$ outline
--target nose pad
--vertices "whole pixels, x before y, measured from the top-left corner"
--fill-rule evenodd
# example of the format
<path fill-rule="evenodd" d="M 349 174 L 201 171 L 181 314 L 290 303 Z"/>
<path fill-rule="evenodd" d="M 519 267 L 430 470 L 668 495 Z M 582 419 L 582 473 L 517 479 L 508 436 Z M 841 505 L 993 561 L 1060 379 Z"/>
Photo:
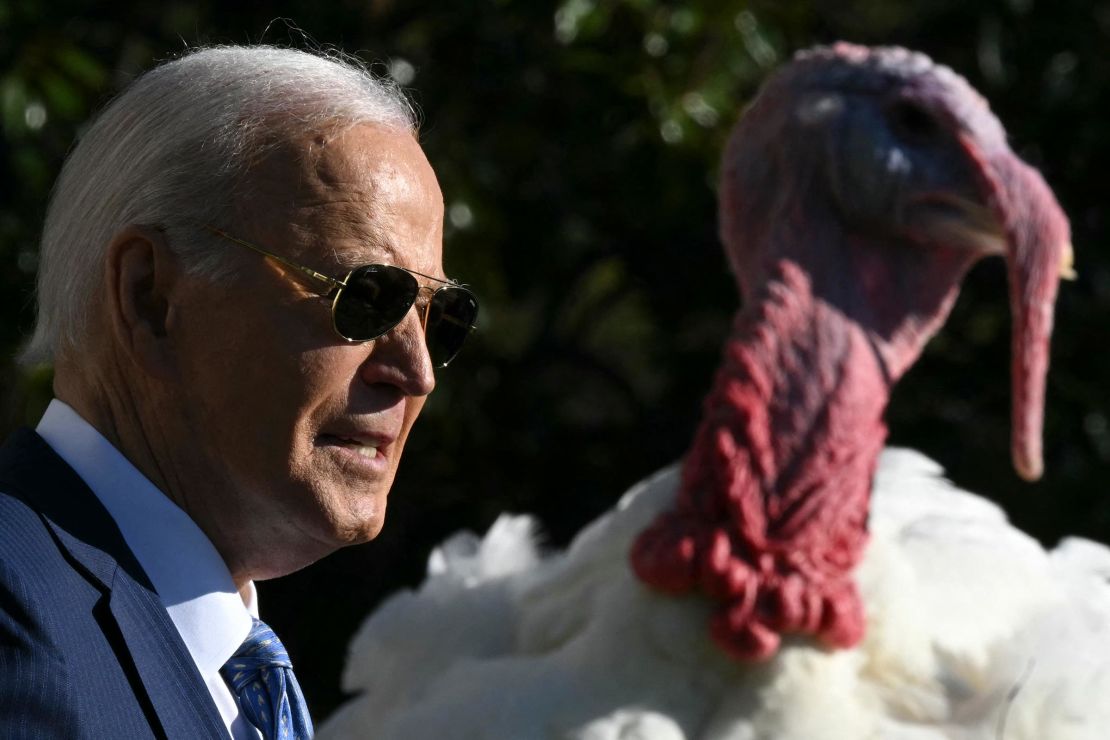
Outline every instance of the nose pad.
<path fill-rule="evenodd" d="M 435 291 L 427 286 L 422 286 L 419 290 L 417 299 L 414 304 L 420 318 L 421 327 L 425 337 L 425 344 L 426 346 L 427 325 L 430 313 L 430 309 L 432 300 L 435 295 Z"/>

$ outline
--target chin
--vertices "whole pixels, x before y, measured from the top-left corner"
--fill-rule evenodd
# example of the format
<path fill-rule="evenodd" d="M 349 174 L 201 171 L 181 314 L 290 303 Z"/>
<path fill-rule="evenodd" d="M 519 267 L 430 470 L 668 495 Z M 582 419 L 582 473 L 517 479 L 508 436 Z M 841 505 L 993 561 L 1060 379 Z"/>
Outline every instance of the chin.
<path fill-rule="evenodd" d="M 288 512 L 289 518 L 299 522 L 297 529 L 322 545 L 331 547 L 329 552 L 342 547 L 366 542 L 378 536 L 385 523 L 388 495 L 394 475 L 379 474 L 370 478 L 360 477 L 342 469 L 330 467 L 302 470 L 296 476 L 296 487 L 289 494 L 288 501 L 292 508 Z"/>
<path fill-rule="evenodd" d="M 385 495 L 375 495 L 358 500 L 353 503 L 348 500 L 338 502 L 339 506 L 332 510 L 327 523 L 329 539 L 335 543 L 336 548 L 365 543 L 377 537 L 385 525 L 386 505 Z"/>
<path fill-rule="evenodd" d="M 384 526 L 384 517 L 379 517 L 371 520 L 363 521 L 337 532 L 336 539 L 339 547 L 361 544 L 371 541 L 379 535 Z"/>

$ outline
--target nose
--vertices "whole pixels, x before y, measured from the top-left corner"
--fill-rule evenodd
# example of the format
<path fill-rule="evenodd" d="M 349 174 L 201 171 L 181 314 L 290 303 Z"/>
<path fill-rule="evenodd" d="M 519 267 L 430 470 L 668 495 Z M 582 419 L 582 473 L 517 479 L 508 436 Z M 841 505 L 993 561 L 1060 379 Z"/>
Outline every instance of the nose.
<path fill-rule="evenodd" d="M 384 335 L 368 343 L 370 350 L 361 367 L 362 379 L 368 383 L 387 383 L 395 386 L 408 396 L 426 396 L 435 388 L 435 378 L 433 364 L 428 351 L 424 330 L 424 318 L 418 307 L 414 306 L 400 323 Z"/>

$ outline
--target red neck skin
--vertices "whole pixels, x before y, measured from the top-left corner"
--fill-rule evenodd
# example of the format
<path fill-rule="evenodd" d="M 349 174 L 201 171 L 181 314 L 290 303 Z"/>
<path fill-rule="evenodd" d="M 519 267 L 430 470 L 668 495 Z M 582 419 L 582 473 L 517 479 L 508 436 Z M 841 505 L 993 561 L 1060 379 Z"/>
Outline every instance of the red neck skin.
<path fill-rule="evenodd" d="M 887 433 L 882 418 L 891 386 L 909 362 L 889 368 L 862 328 L 830 303 L 815 296 L 807 273 L 788 260 L 779 261 L 759 301 L 739 314 L 712 389 L 705 402 L 703 420 L 684 464 L 681 489 L 674 509 L 661 515 L 635 542 L 631 555 L 632 568 L 645 583 L 671 595 L 700 591 L 717 604 L 710 634 L 726 652 L 740 659 L 765 659 L 777 652 L 783 633 L 810 634 L 828 646 L 847 647 L 859 642 L 865 629 L 862 604 L 851 577 L 867 542 L 866 525 L 872 476 Z M 946 310 L 956 293 L 940 300 Z"/>

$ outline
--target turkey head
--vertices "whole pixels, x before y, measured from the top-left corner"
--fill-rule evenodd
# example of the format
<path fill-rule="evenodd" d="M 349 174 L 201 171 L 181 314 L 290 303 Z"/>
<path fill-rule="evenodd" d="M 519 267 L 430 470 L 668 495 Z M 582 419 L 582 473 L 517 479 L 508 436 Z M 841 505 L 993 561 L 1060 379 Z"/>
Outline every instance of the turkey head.
<path fill-rule="evenodd" d="M 659 517 L 634 543 L 631 562 L 641 580 L 666 593 L 702 592 L 718 605 L 710 629 L 717 642 L 735 657 L 760 659 L 774 655 L 784 634 L 810 634 L 831 647 L 850 647 L 864 635 L 864 615 L 851 575 L 864 547 L 871 478 L 887 433 L 882 418 L 892 385 L 904 374 L 948 315 L 966 271 L 981 257 L 1000 254 L 1008 261 L 1013 317 L 1013 461 L 1020 476 L 1033 480 L 1041 474 L 1041 427 L 1053 307 L 1059 279 L 1071 271 L 1068 222 L 1041 176 L 1010 151 L 1004 130 L 981 97 L 956 73 L 906 49 L 836 45 L 803 52 L 768 81 L 734 130 L 723 158 L 720 193 L 720 233 L 744 300 L 683 469 L 683 482 L 675 508 Z"/>

